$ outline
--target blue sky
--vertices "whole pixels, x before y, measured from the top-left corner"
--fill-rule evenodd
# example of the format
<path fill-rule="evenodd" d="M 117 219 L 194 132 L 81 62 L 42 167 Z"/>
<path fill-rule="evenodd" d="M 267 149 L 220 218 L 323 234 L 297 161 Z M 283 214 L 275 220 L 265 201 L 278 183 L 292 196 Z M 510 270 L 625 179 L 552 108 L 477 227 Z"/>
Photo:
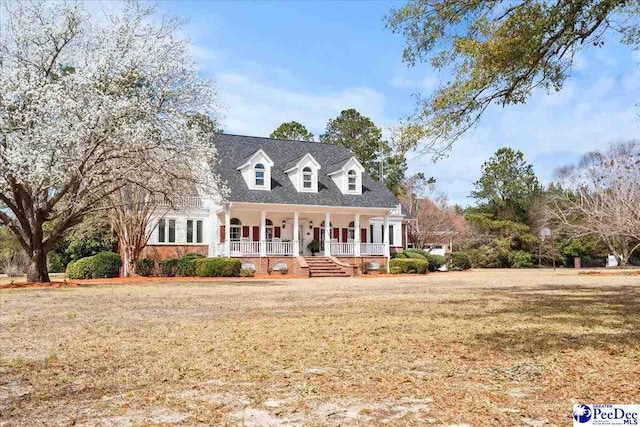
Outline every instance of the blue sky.
<path fill-rule="evenodd" d="M 160 4 L 161 11 L 182 16 L 189 20 L 183 31 L 193 43 L 193 53 L 203 76 L 212 78 L 216 83 L 223 113 L 222 126 L 226 132 L 262 136 L 267 136 L 283 121 L 298 120 L 317 136 L 324 131 L 327 120 L 338 115 L 342 109 L 355 108 L 386 130 L 415 109 L 415 93 L 429 94 L 439 83 L 439 76 L 426 65 L 411 69 L 402 63 L 403 38 L 385 29 L 384 18 L 391 8 L 402 3 L 385 1 L 351 2 L 330 1 L 251 2 L 167 1 Z M 467 197 L 480 173 L 481 164 L 499 147 L 509 146 L 522 150 L 543 183 L 550 181 L 556 168 L 576 160 L 580 154 L 611 142 L 640 136 L 640 54 L 620 44 L 612 37 L 602 49 L 592 49 L 579 55 L 571 78 L 560 93 L 537 92 L 525 105 L 505 108 L 491 108 L 480 125 L 455 145 L 448 158 L 433 164 L 429 158 L 413 153 L 409 154 L 410 173 L 421 171 L 436 178 L 440 189 L 455 203 L 466 205 L 472 201 Z"/>

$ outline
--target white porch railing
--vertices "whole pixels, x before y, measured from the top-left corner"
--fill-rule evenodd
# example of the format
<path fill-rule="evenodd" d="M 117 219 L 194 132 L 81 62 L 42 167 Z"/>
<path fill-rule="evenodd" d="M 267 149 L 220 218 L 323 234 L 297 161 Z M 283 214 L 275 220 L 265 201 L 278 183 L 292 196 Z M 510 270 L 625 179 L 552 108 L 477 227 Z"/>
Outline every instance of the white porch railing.
<path fill-rule="evenodd" d="M 293 256 L 293 242 L 266 241 L 266 255 L 287 256 Z"/>
<path fill-rule="evenodd" d="M 352 242 L 331 242 L 330 250 L 332 255 L 343 256 L 354 256 L 355 244 Z"/>
<path fill-rule="evenodd" d="M 256 257 L 261 256 L 261 242 L 253 241 L 230 241 L 230 255 L 233 257 L 240 257 L 244 256 L 251 257 Z M 267 256 L 293 256 L 293 242 L 268 241 L 262 242 L 265 246 Z M 332 255 L 337 256 L 355 256 L 355 242 L 331 242 L 330 250 Z M 385 256 L 385 243 L 360 243 L 360 256 Z M 225 243 L 218 243 L 216 247 L 218 256 L 224 256 L 226 253 L 226 247 Z"/>
<path fill-rule="evenodd" d="M 231 252 L 231 256 L 260 256 L 260 242 L 246 241 L 231 241 L 230 244 Z"/>
<path fill-rule="evenodd" d="M 360 248 L 361 256 L 380 255 L 385 255 L 385 243 L 361 243 Z"/>

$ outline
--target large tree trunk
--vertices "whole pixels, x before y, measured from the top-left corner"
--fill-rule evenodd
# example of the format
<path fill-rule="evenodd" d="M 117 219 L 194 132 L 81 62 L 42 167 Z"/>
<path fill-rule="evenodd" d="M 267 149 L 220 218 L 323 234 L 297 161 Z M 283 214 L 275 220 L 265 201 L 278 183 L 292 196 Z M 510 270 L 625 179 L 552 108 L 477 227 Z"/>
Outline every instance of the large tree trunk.
<path fill-rule="evenodd" d="M 128 277 L 134 276 L 137 274 L 136 270 L 137 260 L 140 254 L 134 247 L 127 245 L 122 245 L 121 251 L 121 255 L 123 267 L 123 276 Z"/>
<path fill-rule="evenodd" d="M 42 249 L 38 249 L 31 254 L 31 258 L 27 273 L 27 282 L 34 282 L 38 283 L 43 282 L 50 282 L 47 267 L 47 260 L 46 253 Z"/>

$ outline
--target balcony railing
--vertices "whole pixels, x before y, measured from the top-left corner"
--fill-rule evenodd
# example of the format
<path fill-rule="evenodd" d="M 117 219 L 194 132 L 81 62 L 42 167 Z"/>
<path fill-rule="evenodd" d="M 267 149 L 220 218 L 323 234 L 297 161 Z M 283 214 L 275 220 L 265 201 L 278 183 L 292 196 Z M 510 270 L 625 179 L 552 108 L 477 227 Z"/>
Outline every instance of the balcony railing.
<path fill-rule="evenodd" d="M 189 196 L 176 196 L 168 197 L 158 196 L 154 198 L 154 202 L 156 206 L 173 207 L 193 207 L 200 208 L 204 207 L 204 203 L 203 199 L 199 197 Z"/>

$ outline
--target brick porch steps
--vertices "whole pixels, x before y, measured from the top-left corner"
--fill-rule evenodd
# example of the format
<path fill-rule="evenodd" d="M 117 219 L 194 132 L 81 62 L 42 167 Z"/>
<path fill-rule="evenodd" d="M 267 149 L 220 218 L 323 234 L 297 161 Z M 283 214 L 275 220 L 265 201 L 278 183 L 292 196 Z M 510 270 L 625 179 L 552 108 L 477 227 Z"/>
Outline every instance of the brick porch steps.
<path fill-rule="evenodd" d="M 314 257 L 303 257 L 309 266 L 309 277 L 348 277 L 347 273 L 343 271 L 341 267 L 337 265 L 330 259 L 326 257 Z"/>

